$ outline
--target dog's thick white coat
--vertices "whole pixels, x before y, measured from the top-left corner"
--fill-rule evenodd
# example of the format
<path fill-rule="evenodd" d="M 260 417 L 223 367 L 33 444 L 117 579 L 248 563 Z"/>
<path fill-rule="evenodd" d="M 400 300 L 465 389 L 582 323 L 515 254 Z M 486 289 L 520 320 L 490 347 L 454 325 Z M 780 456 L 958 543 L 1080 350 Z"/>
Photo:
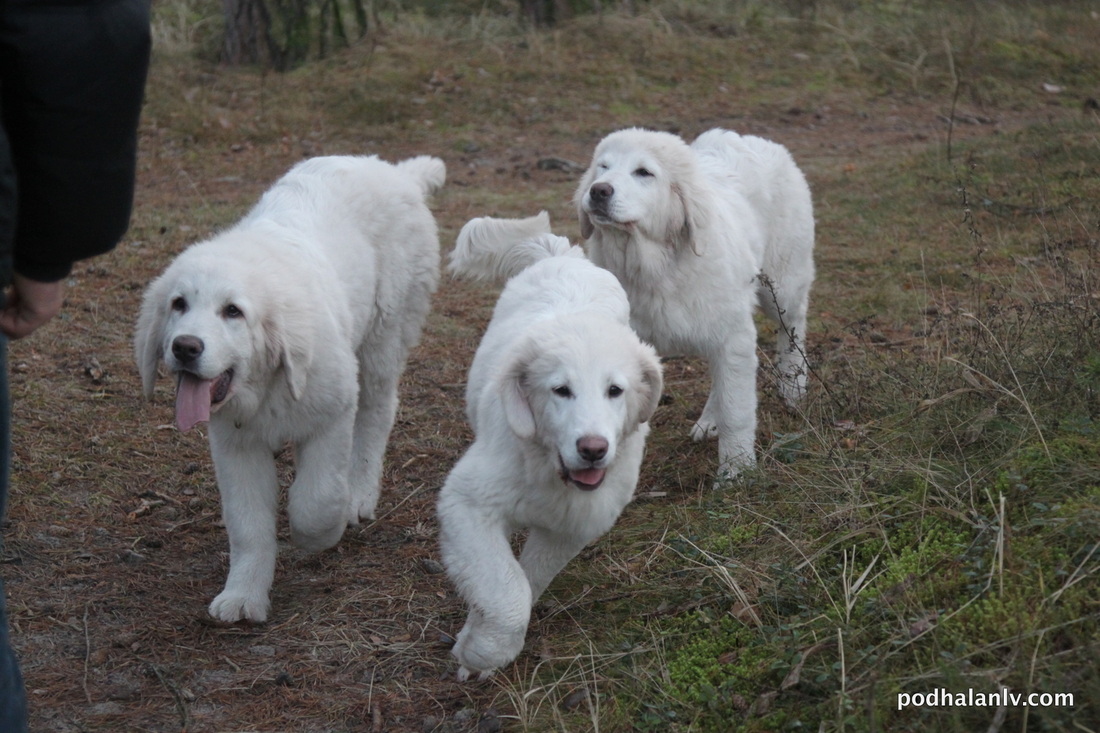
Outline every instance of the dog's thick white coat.
<path fill-rule="evenodd" d="M 664 355 L 679 353 L 703 356 L 708 362 L 712 380 L 711 394 L 691 434 L 697 440 L 717 434 L 719 445 L 719 477 L 732 475 L 755 461 L 757 355 L 753 309 L 757 305 L 779 326 L 776 369 L 780 394 L 789 405 L 795 405 L 805 393 L 808 368 L 805 355 L 805 333 L 809 294 L 814 277 L 814 222 L 811 194 L 807 182 L 784 146 L 760 138 L 717 129 L 701 134 L 690 146 L 675 134 L 630 128 L 610 134 L 599 143 L 574 199 L 590 260 L 616 274 L 629 295 L 633 326 Z"/>
<path fill-rule="evenodd" d="M 146 291 L 136 327 L 135 354 L 146 396 L 151 398 L 161 361 L 178 381 L 177 422 L 182 430 L 209 418 L 210 443 L 230 546 L 230 567 L 225 587 L 208 608 L 219 621 L 266 621 L 276 560 L 277 478 L 273 454 L 288 442 L 295 446 L 296 476 L 287 496 L 292 542 L 308 550 L 318 551 L 336 545 L 348 524 L 375 517 L 384 451 L 397 409 L 397 386 L 409 351 L 417 342 L 439 277 L 439 244 L 435 222 L 424 197 L 444 183 L 445 167 L 439 159 L 423 156 L 392 165 L 375 157 L 339 156 L 309 159 L 295 166 L 268 191 L 239 224 L 182 252 Z"/>
<path fill-rule="evenodd" d="M 508 279 L 472 364 L 467 387 L 467 413 L 476 439 L 448 476 L 438 502 L 441 550 L 446 569 L 470 610 L 452 653 L 460 663 L 459 679 L 485 675 L 513 660 L 522 649 L 532 606 L 556 574 L 587 544 L 609 530 L 632 497 L 638 478 L 650 416 L 656 408 L 662 388 L 661 366 L 652 347 L 642 343 L 629 327 L 629 307 L 625 292 L 612 274 L 593 265 L 565 239 L 544 234 L 549 227 L 545 214 L 526 220 L 475 219 L 463 227 L 450 266 L 458 275 Z M 523 528 L 530 529 L 518 562 L 511 549 L 510 535 Z"/>

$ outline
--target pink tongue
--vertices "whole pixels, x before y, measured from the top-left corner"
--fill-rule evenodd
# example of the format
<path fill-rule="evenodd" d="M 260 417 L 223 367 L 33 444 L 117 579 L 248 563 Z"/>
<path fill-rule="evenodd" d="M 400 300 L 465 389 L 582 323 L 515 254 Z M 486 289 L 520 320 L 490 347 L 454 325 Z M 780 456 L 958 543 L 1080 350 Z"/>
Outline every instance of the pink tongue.
<path fill-rule="evenodd" d="M 605 474 L 605 469 L 594 468 L 590 469 L 581 469 L 570 471 L 569 475 L 571 480 L 578 484 L 582 488 L 590 488 L 595 486 L 601 482 Z"/>
<path fill-rule="evenodd" d="M 210 420 L 211 404 L 211 392 L 214 380 L 205 380 L 187 372 L 180 372 L 177 389 L 176 404 L 176 424 L 179 430 L 185 432 L 191 429 L 195 424 Z"/>

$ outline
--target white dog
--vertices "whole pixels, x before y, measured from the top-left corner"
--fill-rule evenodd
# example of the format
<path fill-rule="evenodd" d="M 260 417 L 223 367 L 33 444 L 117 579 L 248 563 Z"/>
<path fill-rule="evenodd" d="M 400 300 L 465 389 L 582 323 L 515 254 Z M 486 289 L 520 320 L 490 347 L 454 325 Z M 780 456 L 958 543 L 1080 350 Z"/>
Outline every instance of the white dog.
<path fill-rule="evenodd" d="M 661 366 L 653 349 L 641 342 L 629 327 L 629 307 L 626 295 L 614 276 L 590 263 L 580 248 L 557 236 L 536 236 L 548 228 L 546 213 L 524 220 L 475 219 L 464 226 L 452 255 L 451 270 L 470 277 L 509 277 L 471 367 L 467 388 L 467 414 L 476 439 L 446 479 L 438 503 L 442 555 L 447 571 L 471 610 L 452 652 L 460 664 L 458 679 L 483 678 L 521 653 L 532 605 L 558 572 L 588 543 L 609 530 L 634 494 L 651 414 L 656 410 L 662 387 Z M 530 530 L 518 562 L 510 547 L 510 535 L 524 527 Z"/>
<path fill-rule="evenodd" d="M 756 419 L 756 331 L 753 319 L 754 304 L 779 324 L 777 369 L 780 394 L 789 405 L 795 405 L 805 393 L 808 368 L 805 353 L 805 332 L 809 293 L 813 279 L 814 222 L 811 195 L 804 177 L 783 145 L 718 129 L 701 134 L 690 146 L 674 134 L 629 128 L 611 134 L 600 142 L 574 197 L 591 261 L 614 272 L 629 295 L 634 328 L 663 354 L 684 353 L 702 356 L 708 361 L 712 379 L 710 397 L 691 435 L 698 440 L 717 434 L 719 442 L 719 481 L 754 463 Z"/>
<path fill-rule="evenodd" d="M 337 544 L 347 525 L 374 517 L 384 452 L 398 403 L 397 388 L 409 349 L 417 343 L 440 274 L 437 226 L 423 199 L 444 183 L 445 167 L 439 159 L 422 156 L 393 165 L 373 157 L 318 157 L 298 164 L 275 184 L 240 223 L 210 240 L 187 248 L 146 291 L 136 329 L 135 355 L 147 398 L 152 396 L 160 360 L 177 379 L 176 421 L 182 431 L 209 419 L 211 448 L 230 544 L 230 568 L 225 588 L 208 607 L 212 616 L 225 622 L 266 620 L 276 560 L 277 478 L 273 453 L 289 442 L 295 446 L 296 478 L 289 490 L 288 510 L 293 543 L 315 552 Z"/>

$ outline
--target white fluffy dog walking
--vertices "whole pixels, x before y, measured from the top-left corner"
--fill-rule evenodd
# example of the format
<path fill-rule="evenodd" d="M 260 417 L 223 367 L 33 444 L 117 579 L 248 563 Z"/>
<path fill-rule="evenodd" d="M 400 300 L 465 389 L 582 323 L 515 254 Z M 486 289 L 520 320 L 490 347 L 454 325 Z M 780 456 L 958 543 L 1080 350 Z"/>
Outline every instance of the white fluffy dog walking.
<path fill-rule="evenodd" d="M 135 355 L 147 397 L 151 397 L 161 361 L 177 381 L 176 422 L 182 431 L 209 420 L 211 448 L 230 545 L 230 567 L 224 590 L 209 605 L 211 615 L 224 622 L 266 621 L 276 560 L 277 476 L 273 454 L 288 442 L 295 446 L 296 477 L 289 491 L 288 510 L 293 543 L 315 552 L 336 545 L 347 526 L 375 516 L 384 450 L 396 415 L 398 382 L 409 350 L 418 340 L 439 276 L 439 245 L 436 224 L 424 197 L 443 184 L 446 169 L 440 159 L 423 156 L 392 165 L 374 157 L 318 157 L 298 164 L 262 196 L 257 206 L 236 226 L 183 252 L 147 289 L 136 327 Z"/>
<path fill-rule="evenodd" d="M 486 676 L 517 657 L 523 646 L 532 606 L 553 578 L 585 545 L 609 530 L 632 498 L 638 477 L 649 420 L 658 403 L 662 387 L 661 367 L 653 349 L 640 341 L 630 328 L 627 296 L 613 275 L 589 262 L 579 247 L 571 247 L 566 239 L 544 234 L 549 222 L 545 214 L 525 220 L 475 219 L 463 227 L 450 264 L 455 274 L 508 280 L 472 364 L 467 385 L 467 414 L 476 439 L 448 476 L 438 502 L 442 556 L 449 575 L 469 607 L 469 615 L 452 652 L 460 663 L 459 680 Z M 518 562 L 511 549 L 509 536 L 524 527 L 530 530 Z"/>
<path fill-rule="evenodd" d="M 717 129 L 701 134 L 690 146 L 675 134 L 628 128 L 609 135 L 600 142 L 576 192 L 575 201 L 590 260 L 616 274 L 629 295 L 633 326 L 663 354 L 686 353 L 707 358 L 713 383 L 709 398 L 692 434 L 696 440 L 718 435 L 721 479 L 753 464 L 756 423 L 756 331 L 752 313 L 756 304 L 779 325 L 777 367 L 780 394 L 789 405 L 795 405 L 805 393 L 808 368 L 805 355 L 805 333 L 809 293 L 814 277 L 814 223 L 811 194 L 804 177 L 784 146 L 760 138 Z"/>

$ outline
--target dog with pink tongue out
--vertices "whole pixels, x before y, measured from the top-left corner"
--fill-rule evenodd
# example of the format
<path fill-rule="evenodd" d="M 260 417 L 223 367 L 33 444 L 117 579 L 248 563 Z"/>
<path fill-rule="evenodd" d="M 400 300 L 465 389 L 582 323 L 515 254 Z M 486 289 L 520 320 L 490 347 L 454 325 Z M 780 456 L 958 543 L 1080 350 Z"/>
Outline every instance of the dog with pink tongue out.
<path fill-rule="evenodd" d="M 152 398 L 159 367 L 164 365 L 176 380 L 176 425 L 182 432 L 208 421 L 210 444 L 229 542 L 229 571 L 224 590 L 209 604 L 210 615 L 223 622 L 266 622 L 276 562 L 279 488 L 274 454 L 289 443 L 294 446 L 295 478 L 287 492 L 291 542 L 308 551 L 321 551 L 338 543 L 347 526 L 375 518 L 383 456 L 398 406 L 398 383 L 410 349 L 417 343 L 439 277 L 438 229 L 424 199 L 445 181 L 445 165 L 440 159 L 422 156 L 391 164 L 371 156 L 330 156 L 302 161 L 277 182 L 240 223 L 182 252 L 146 290 L 136 328 L 135 356 L 146 396 Z"/>
<path fill-rule="evenodd" d="M 232 384 L 233 370 L 229 369 L 212 379 L 206 379 L 184 369 L 177 372 L 176 425 L 181 432 L 187 432 L 200 423 L 209 422 L 212 412 L 221 406 L 229 396 L 229 391 Z M 205 344 L 195 336 L 180 336 L 172 341 L 172 350 L 181 365 L 193 362 L 203 351 Z"/>
<path fill-rule="evenodd" d="M 533 604 L 563 567 L 589 543 L 608 531 L 634 496 L 650 420 L 662 394 L 662 368 L 653 348 L 641 342 L 630 328 L 627 294 L 612 274 L 588 262 L 581 249 L 548 232 L 546 213 L 524 220 L 482 218 L 469 221 L 460 234 L 449 265 L 456 275 L 507 281 L 471 366 L 466 388 L 467 416 L 476 438 L 445 480 L 438 503 L 441 554 L 448 573 L 470 610 L 451 652 L 459 662 L 458 679 L 483 678 L 515 659 L 522 650 Z M 529 533 L 518 560 L 512 552 L 509 537 L 525 528 Z"/>

